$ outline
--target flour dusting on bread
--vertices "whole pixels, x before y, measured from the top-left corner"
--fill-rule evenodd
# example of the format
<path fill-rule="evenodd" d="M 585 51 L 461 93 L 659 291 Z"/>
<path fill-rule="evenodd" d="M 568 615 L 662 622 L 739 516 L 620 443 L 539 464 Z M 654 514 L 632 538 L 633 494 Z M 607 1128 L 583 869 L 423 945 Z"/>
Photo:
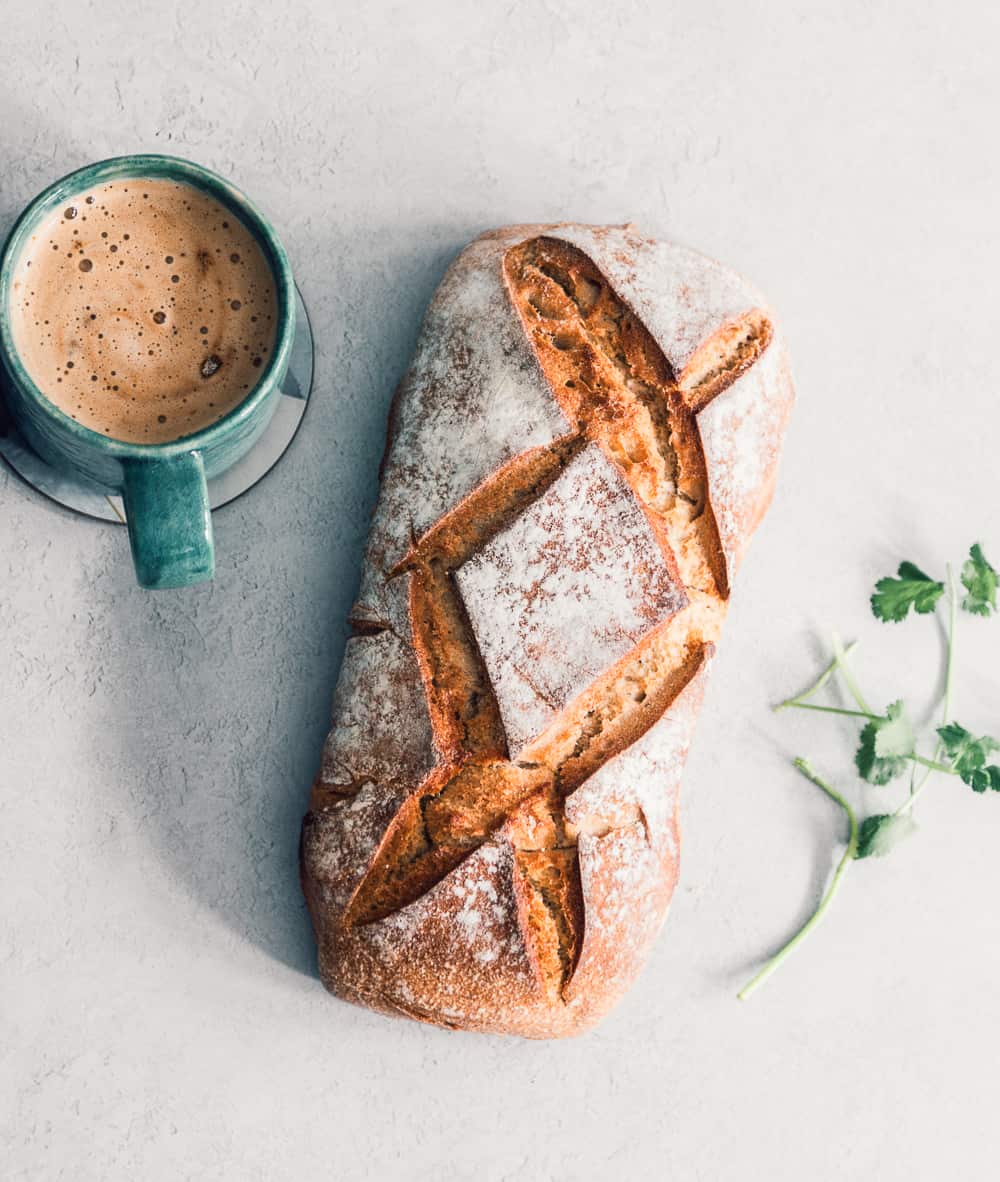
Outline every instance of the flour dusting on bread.
<path fill-rule="evenodd" d="M 548 1038 L 593 1026 L 635 979 L 666 914 L 679 869 L 678 800 L 682 769 L 740 557 L 769 500 L 792 393 L 785 345 L 761 296 L 728 268 L 673 244 L 643 238 L 633 227 L 515 226 L 484 235 L 459 255 L 433 298 L 411 366 L 396 395 L 380 492 L 323 763 L 303 829 L 302 878 L 318 938 L 322 979 L 337 994 L 369 1007 L 447 1026 Z"/>

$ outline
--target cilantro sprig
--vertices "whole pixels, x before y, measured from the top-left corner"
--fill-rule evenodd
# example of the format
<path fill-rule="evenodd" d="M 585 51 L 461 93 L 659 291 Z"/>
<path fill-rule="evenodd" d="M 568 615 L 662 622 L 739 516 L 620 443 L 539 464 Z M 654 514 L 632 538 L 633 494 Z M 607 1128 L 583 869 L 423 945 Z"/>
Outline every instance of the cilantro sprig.
<path fill-rule="evenodd" d="M 876 618 L 886 622 L 898 622 L 904 620 L 912 607 L 915 613 L 926 614 L 933 612 L 945 590 L 945 583 L 933 580 L 912 563 L 905 561 L 899 565 L 896 578 L 888 577 L 879 580 L 871 597 L 871 607 Z"/>
<path fill-rule="evenodd" d="M 998 573 L 986 559 L 979 544 L 971 546 L 969 559 L 963 564 L 961 581 L 967 593 L 962 603 L 963 609 L 971 613 L 987 617 L 997 611 L 997 601 Z"/>
<path fill-rule="evenodd" d="M 905 713 L 903 701 L 895 701 L 888 707 L 885 716 L 871 719 L 862 729 L 858 748 L 855 754 L 855 764 L 860 775 L 871 784 L 884 785 L 906 772 L 909 765 L 909 757 L 914 753 L 915 739 L 912 727 Z"/>
<path fill-rule="evenodd" d="M 957 775 L 976 792 L 983 792 L 988 788 L 1000 792 L 1000 767 L 994 764 L 986 765 L 990 754 L 1000 749 L 1000 743 L 988 736 L 975 737 L 960 724 L 950 723 L 940 727 L 937 731 L 944 753 L 950 761 L 952 773 Z"/>
<path fill-rule="evenodd" d="M 862 693 L 848 661 L 856 645 L 844 647 L 834 635 L 832 661 L 805 691 L 777 705 L 775 710 L 796 709 L 850 717 L 861 722 L 853 764 L 861 780 L 884 789 L 909 774 L 908 793 L 895 809 L 866 816 L 860 823 L 850 801 L 821 777 L 804 757 L 792 761 L 797 770 L 839 806 L 848 822 L 847 842 L 827 889 L 811 917 L 739 992 L 741 1001 L 749 997 L 768 979 L 824 917 L 853 861 L 884 857 L 917 832 L 912 809 L 931 776 L 936 773 L 955 778 L 977 793 L 1000 792 L 1000 763 L 990 761 L 1000 749 L 1000 741 L 989 735 L 975 735 L 953 717 L 955 650 L 958 608 L 973 616 L 988 617 L 997 613 L 998 574 L 978 543 L 973 545 L 961 570 L 962 597 L 949 566 L 944 580 L 935 580 L 910 561 L 900 562 L 896 576 L 877 581 L 870 601 L 873 614 L 880 621 L 898 623 L 913 615 L 933 615 L 944 597 L 947 605 L 946 666 L 940 725 L 933 730 L 935 744 L 930 756 L 920 752 L 921 737 L 916 731 L 902 699 L 893 700 L 881 714 L 872 710 Z M 832 681 L 841 682 L 857 709 L 818 703 L 812 699 Z"/>
<path fill-rule="evenodd" d="M 918 827 L 909 813 L 873 814 L 866 818 L 860 827 L 859 838 L 855 855 L 856 859 L 886 856 L 902 841 L 913 834 Z"/>

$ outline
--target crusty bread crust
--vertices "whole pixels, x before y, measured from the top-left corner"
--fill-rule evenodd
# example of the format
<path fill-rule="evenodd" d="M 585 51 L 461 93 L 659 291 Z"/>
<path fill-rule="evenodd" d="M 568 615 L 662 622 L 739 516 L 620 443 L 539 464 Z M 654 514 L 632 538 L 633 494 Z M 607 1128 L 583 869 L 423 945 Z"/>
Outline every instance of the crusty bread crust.
<path fill-rule="evenodd" d="M 792 390 L 784 342 L 760 296 L 732 271 L 683 247 L 642 238 L 632 227 L 515 226 L 481 236 L 456 259 L 431 303 L 413 361 L 394 402 L 380 491 L 324 756 L 302 831 L 302 879 L 317 936 L 322 980 L 337 995 L 378 1010 L 453 1027 L 548 1038 L 574 1034 L 594 1024 L 629 987 L 662 923 L 679 873 L 677 806 L 682 769 L 739 558 L 770 500 Z"/>

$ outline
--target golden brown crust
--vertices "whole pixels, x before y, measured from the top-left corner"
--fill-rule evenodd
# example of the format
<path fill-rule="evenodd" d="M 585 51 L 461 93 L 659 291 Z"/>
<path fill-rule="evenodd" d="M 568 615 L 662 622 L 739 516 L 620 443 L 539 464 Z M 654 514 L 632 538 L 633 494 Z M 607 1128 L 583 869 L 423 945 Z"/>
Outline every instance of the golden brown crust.
<path fill-rule="evenodd" d="M 348 1000 L 444 1025 L 545 1037 L 573 1034 L 596 1021 L 634 978 L 666 912 L 678 867 L 677 790 L 706 669 L 722 623 L 743 522 L 759 517 L 773 484 L 774 458 L 791 396 L 786 364 L 769 315 L 733 275 L 687 252 L 640 238 L 629 229 L 531 226 L 484 236 L 454 264 L 430 311 L 413 368 L 401 386 L 356 620 L 360 622 L 328 746 L 340 772 L 318 778 L 302 834 L 303 883 L 317 932 L 323 981 Z M 414 715 L 397 718 L 399 758 L 385 727 L 386 707 L 412 701 L 410 669 L 417 672 L 425 700 Z M 719 401 L 740 405 L 740 439 L 714 419 L 703 441 L 700 420 Z M 392 654 L 396 673 L 387 681 L 372 642 Z M 684 310 L 683 299 L 698 292 L 713 309 Z M 390 750 L 366 761 L 369 732 Z M 667 328 L 654 310 L 673 300 L 677 308 Z M 764 359 L 772 364 L 762 394 L 754 387 Z M 768 422 L 754 422 L 758 402 L 767 407 Z M 712 458 L 730 448 L 721 473 Z"/>

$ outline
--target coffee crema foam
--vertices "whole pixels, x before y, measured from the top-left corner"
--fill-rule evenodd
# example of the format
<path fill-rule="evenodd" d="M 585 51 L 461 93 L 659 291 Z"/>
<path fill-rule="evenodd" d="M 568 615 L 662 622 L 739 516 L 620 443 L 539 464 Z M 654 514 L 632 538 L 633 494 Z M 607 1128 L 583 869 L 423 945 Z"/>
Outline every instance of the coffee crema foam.
<path fill-rule="evenodd" d="M 275 346 L 277 303 L 273 273 L 251 232 L 231 210 L 189 184 L 161 179 L 130 178 L 96 186 L 69 199 L 36 228 L 16 264 L 10 310 L 15 347 L 27 371 L 44 395 L 66 414 L 99 433 L 128 442 L 161 443 L 187 436 L 217 421 L 241 403 L 254 388 Z"/>

